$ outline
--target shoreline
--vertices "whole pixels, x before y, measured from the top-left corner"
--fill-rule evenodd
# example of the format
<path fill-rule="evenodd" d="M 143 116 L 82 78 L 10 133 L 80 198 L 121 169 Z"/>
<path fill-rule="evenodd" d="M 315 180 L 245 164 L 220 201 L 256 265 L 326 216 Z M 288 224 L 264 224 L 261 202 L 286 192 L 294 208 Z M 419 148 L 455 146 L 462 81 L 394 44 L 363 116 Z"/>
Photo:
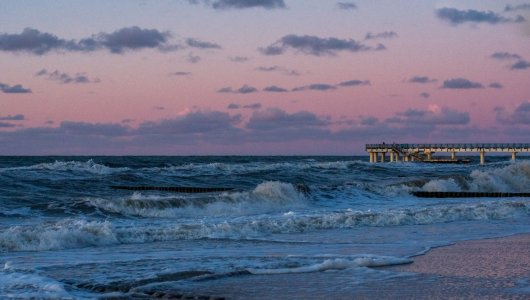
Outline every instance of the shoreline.
<path fill-rule="evenodd" d="M 530 274 L 530 233 L 520 233 L 504 237 L 490 238 L 460 241 L 444 246 L 436 247 L 416 256 L 411 257 L 414 263 L 403 265 L 390 266 L 384 269 L 396 271 L 447 276 L 467 276 L 481 278 L 505 278 L 525 276 Z"/>
<path fill-rule="evenodd" d="M 530 298 L 530 233 L 522 233 L 504 237 L 459 241 L 453 244 L 434 248 L 422 254 L 412 257 L 413 261 L 411 264 L 391 266 L 382 268 L 383 270 L 405 274 L 409 274 L 411 277 L 388 281 L 378 285 L 369 285 L 360 296 L 365 297 L 370 294 L 364 292 L 372 291 L 374 296 L 390 299 L 398 297 L 405 298 L 436 299 L 456 298 L 461 299 L 526 299 Z"/>
<path fill-rule="evenodd" d="M 187 296 L 191 299 L 260 299 L 278 296 L 278 290 L 284 295 L 281 299 L 303 298 L 308 299 L 321 299 L 327 297 L 337 299 L 503 299 L 530 299 L 530 233 L 522 233 L 505 237 L 460 241 L 449 245 L 437 247 L 413 257 L 413 262 L 409 264 L 384 267 L 373 269 L 388 273 L 388 278 L 381 280 L 372 280 L 346 287 L 342 290 L 328 291 L 323 293 L 319 289 L 326 288 L 327 280 L 335 280 L 329 277 L 339 278 L 344 275 L 340 272 L 327 273 L 323 272 L 279 275 L 271 276 L 252 276 L 214 283 L 206 289 L 198 288 L 182 291 L 166 290 L 150 295 L 154 298 L 169 298 L 187 295 L 199 295 L 204 294 L 210 296 Z M 271 289 L 276 291 L 270 295 Z"/>

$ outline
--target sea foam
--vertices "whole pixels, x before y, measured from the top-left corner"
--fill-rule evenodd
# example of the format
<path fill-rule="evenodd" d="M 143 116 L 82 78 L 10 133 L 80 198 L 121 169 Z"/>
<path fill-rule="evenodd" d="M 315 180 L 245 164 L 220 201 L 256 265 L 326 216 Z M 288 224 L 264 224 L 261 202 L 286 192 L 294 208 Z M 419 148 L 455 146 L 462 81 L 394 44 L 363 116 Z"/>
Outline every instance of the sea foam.
<path fill-rule="evenodd" d="M 411 263 L 412 260 L 405 258 L 382 256 L 367 255 L 365 256 L 360 256 L 352 259 L 342 258 L 327 259 L 321 262 L 310 265 L 296 267 L 276 268 L 250 268 L 246 270 L 253 274 L 260 275 L 271 274 L 307 273 L 333 270 L 342 270 L 357 267 L 378 267 Z"/>
<path fill-rule="evenodd" d="M 136 192 L 129 197 L 109 199 L 99 198 L 92 198 L 86 199 L 86 204 L 108 212 L 117 213 L 127 216 L 158 217 L 168 218 L 181 217 L 192 217 L 209 215 L 222 216 L 235 216 L 266 213 L 305 205 L 306 200 L 305 196 L 297 191 L 292 184 L 268 181 L 257 185 L 252 191 L 238 192 L 229 192 L 207 195 L 176 195 L 144 194 Z"/>
<path fill-rule="evenodd" d="M 507 166 L 487 169 L 483 170 L 481 169 L 473 170 L 468 177 L 461 177 L 438 179 L 427 181 L 420 190 L 432 192 L 462 191 L 483 192 L 530 192 L 530 161 L 518 161 Z"/>
<path fill-rule="evenodd" d="M 117 172 L 129 170 L 128 168 L 113 168 L 100 164 L 96 163 L 91 159 L 85 162 L 79 161 L 56 161 L 52 163 L 42 163 L 29 166 L 19 167 L 4 168 L 0 169 L 0 172 L 5 171 L 27 170 L 40 171 L 58 171 L 65 172 L 69 171 L 80 172 L 84 172 L 97 175 L 105 175 Z"/>
<path fill-rule="evenodd" d="M 54 279 L 42 276 L 30 270 L 16 270 L 7 262 L 4 266 L 3 270 L 0 269 L 0 297 L 6 297 L 10 299 L 74 299 L 65 289 L 64 284 L 55 280 Z"/>
<path fill-rule="evenodd" d="M 113 224 L 108 221 L 92 221 L 69 219 L 43 225 L 36 228 L 32 226 L 16 226 L 7 228 L 0 233 L 0 251 L 33 251 L 78 248 L 119 244 L 144 243 L 188 239 L 217 238 L 237 239 L 246 238 L 263 238 L 273 234 L 310 232 L 319 230 L 342 229 L 370 226 L 384 227 L 388 226 L 415 225 L 477 220 L 495 220 L 511 218 L 527 218 L 530 214 L 530 201 L 508 201 L 431 206 L 424 208 L 413 208 L 378 211 L 360 211 L 348 210 L 336 212 L 324 212 L 308 214 L 281 214 L 231 218 L 224 221 L 206 221 L 201 219 L 191 218 L 179 222 L 135 223 L 133 227 L 125 223 Z"/>
<path fill-rule="evenodd" d="M 108 245 L 120 243 L 116 237 L 110 222 L 106 221 L 90 221 L 74 219 L 67 219 L 56 222 L 46 223 L 38 227 L 32 226 L 14 226 L 1 231 L 0 234 L 0 251 L 34 251 L 79 248 L 94 246 Z"/>

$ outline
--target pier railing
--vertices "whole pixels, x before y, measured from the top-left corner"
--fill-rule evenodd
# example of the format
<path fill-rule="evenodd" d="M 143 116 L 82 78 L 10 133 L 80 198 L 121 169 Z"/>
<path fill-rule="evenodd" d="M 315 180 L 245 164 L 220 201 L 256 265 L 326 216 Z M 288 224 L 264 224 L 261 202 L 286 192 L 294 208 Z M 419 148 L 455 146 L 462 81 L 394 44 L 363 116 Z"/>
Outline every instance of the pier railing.
<path fill-rule="evenodd" d="M 388 144 L 382 143 L 380 144 L 366 144 L 366 150 L 389 149 L 393 147 L 404 150 L 411 149 L 519 149 L 530 150 L 530 143 L 461 143 L 439 144 L 394 144 L 396 143 Z"/>
<path fill-rule="evenodd" d="M 384 163 L 386 153 L 390 154 L 390 161 L 398 161 L 401 155 L 403 161 L 441 162 L 441 160 L 433 159 L 433 154 L 437 152 L 446 152 L 451 153 L 451 159 L 442 162 L 460 161 L 456 157 L 457 152 L 477 152 L 480 156 L 480 163 L 484 164 L 486 152 L 509 152 L 512 156 L 512 160 L 515 160 L 517 153 L 524 152 L 530 152 L 530 143 L 455 143 L 433 144 L 419 144 L 382 143 L 378 144 L 366 144 L 366 150 L 370 155 L 370 162 L 374 163 L 378 161 L 378 155 L 380 161 Z"/>

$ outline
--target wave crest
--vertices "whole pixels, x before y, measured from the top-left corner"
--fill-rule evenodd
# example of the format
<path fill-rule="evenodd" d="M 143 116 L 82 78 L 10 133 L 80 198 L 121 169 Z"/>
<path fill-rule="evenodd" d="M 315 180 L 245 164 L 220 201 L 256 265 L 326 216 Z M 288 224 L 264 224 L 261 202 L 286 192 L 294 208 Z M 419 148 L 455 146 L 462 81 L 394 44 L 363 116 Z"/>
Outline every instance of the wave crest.
<path fill-rule="evenodd" d="M 42 163 L 34 165 L 22 167 L 6 168 L 0 169 L 0 171 L 32 170 L 38 171 L 42 170 L 49 171 L 59 171 L 64 172 L 68 171 L 79 172 L 85 172 L 98 175 L 105 175 L 110 174 L 114 172 L 118 172 L 122 171 L 129 170 L 128 168 L 113 168 L 97 163 L 91 159 L 85 162 L 79 161 L 56 161 L 52 163 Z"/>
<path fill-rule="evenodd" d="M 14 226 L 0 232 L 0 250 L 7 251 L 36 251 L 78 248 L 94 246 L 117 244 L 119 243 L 110 222 L 106 221 L 102 222 L 81 220 L 68 219 L 62 221 L 46 224 L 37 227 L 31 226 Z"/>
<path fill-rule="evenodd" d="M 228 192 L 212 195 L 193 195 L 171 196 L 147 195 L 137 192 L 133 193 L 131 197 L 112 199 L 95 198 L 86 200 L 87 204 L 102 210 L 127 216 L 156 217 L 172 218 L 177 217 L 194 217 L 207 215 L 224 216 L 259 214 L 301 206 L 305 204 L 305 197 L 297 191 L 292 184 L 270 181 L 259 184 L 254 190 L 246 192 Z"/>
<path fill-rule="evenodd" d="M 322 262 L 310 265 L 297 267 L 275 268 L 251 268 L 246 270 L 253 274 L 258 275 L 273 274 L 307 273 L 333 270 L 342 270 L 357 267 L 378 267 L 412 263 L 412 260 L 406 258 L 402 258 L 386 256 L 365 255 L 351 259 L 341 258 L 327 259 Z"/>
<path fill-rule="evenodd" d="M 341 212 L 324 212 L 319 214 L 307 215 L 287 213 L 274 216 L 266 215 L 251 218 L 241 217 L 219 222 L 204 222 L 204 220 L 189 219 L 186 223 L 143 224 L 137 221 L 131 225 L 117 227 L 106 221 L 66 220 L 37 227 L 19 226 L 8 228 L 0 233 L 0 251 L 35 251 L 77 248 L 118 244 L 144 243 L 185 239 L 220 238 L 259 238 L 273 234 L 298 233 L 320 230 L 353 228 L 367 226 L 392 226 L 428 224 L 476 220 L 492 220 L 523 217 L 527 218 L 530 214 L 530 201 L 505 201 L 484 203 L 434 206 L 420 209 L 402 209 L 377 212 L 348 210 Z"/>
<path fill-rule="evenodd" d="M 507 192 L 511 193 L 518 192 L 529 192 L 530 182 L 530 161 L 521 161 L 512 163 L 505 167 L 488 169 L 484 170 L 480 169 L 472 171 L 469 176 L 464 177 L 460 176 L 452 176 L 448 178 L 430 180 L 424 183 L 419 189 L 423 191 L 434 192 L 446 192 L 450 191 L 457 192 L 463 191 L 478 192 Z M 402 187 L 407 190 L 412 190 L 415 188 L 407 187 Z"/>

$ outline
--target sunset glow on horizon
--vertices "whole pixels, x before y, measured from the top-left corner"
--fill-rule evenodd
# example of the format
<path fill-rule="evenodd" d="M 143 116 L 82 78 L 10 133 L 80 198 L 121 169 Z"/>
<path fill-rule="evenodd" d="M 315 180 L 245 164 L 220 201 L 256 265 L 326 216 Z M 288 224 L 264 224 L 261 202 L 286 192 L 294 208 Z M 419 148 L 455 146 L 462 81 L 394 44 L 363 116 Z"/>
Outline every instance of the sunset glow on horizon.
<path fill-rule="evenodd" d="M 365 144 L 385 141 L 430 143 L 473 142 L 530 142 L 530 2 L 526 0 L 406 1 L 250 0 L 76 1 L 52 1 L 6 0 L 0 4 L 0 140 L 0 155 L 69 155 L 342 155 L 363 154 Z"/>

